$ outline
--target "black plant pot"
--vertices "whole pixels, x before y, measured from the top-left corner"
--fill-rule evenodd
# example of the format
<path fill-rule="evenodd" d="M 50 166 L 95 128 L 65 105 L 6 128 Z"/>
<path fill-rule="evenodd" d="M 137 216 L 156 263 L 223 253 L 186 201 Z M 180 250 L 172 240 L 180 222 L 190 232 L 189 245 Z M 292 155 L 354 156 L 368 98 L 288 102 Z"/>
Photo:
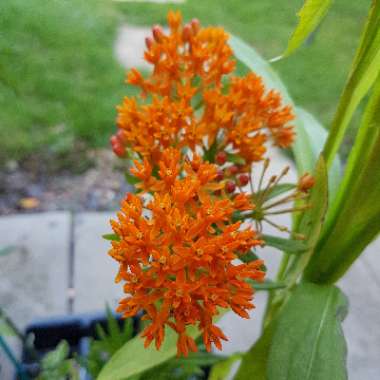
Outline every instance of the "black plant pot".
<path fill-rule="evenodd" d="M 23 347 L 22 356 L 22 369 L 32 378 L 38 375 L 39 369 L 39 360 L 50 351 L 54 350 L 61 340 L 66 340 L 70 347 L 70 356 L 79 355 L 83 357 L 87 356 L 89 349 L 89 338 L 96 338 L 96 325 L 101 325 L 107 332 L 107 318 L 105 313 L 92 313 L 90 314 L 81 314 L 77 315 L 56 317 L 38 320 L 28 325 L 25 330 L 25 336 L 30 336 L 32 333 L 34 337 L 34 346 L 35 350 L 32 351 L 26 347 Z M 133 318 L 134 335 L 139 332 L 140 317 Z M 80 373 L 81 380 L 90 380 L 92 379 L 84 369 Z M 120 326 L 122 326 L 123 321 L 118 315 L 116 318 Z"/>

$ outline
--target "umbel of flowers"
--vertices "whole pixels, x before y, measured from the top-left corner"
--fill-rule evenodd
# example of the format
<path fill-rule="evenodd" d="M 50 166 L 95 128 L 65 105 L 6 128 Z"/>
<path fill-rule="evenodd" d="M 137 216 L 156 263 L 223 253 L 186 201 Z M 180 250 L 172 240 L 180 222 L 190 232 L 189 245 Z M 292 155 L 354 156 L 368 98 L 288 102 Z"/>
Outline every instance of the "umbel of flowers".
<path fill-rule="evenodd" d="M 269 161 L 266 159 L 261 177 L 252 181 L 251 166 L 265 159 L 268 141 L 282 148 L 289 147 L 294 139 L 293 127 L 288 123 L 294 118 L 290 107 L 282 105 L 280 94 L 266 90 L 260 77 L 251 72 L 242 78 L 233 75 L 235 64 L 228 41 L 228 35 L 222 28 L 210 27 L 202 28 L 196 19 L 183 26 L 180 13 L 169 12 L 168 16 L 169 34 L 165 34 L 161 27 L 155 26 L 152 31 L 153 36 L 146 39 L 145 60 L 154 66 L 151 73 L 146 79 L 136 68 L 128 73 L 127 82 L 142 89 L 139 97 L 126 97 L 118 108 L 117 132 L 111 139 L 113 150 L 118 156 L 131 159 L 133 166 L 130 170 L 137 193 L 126 195 L 116 219 L 110 222 L 116 236 L 109 253 L 121 265 L 116 280 L 124 283 L 125 298 L 120 301 L 118 310 L 127 318 L 143 311 L 148 324 L 142 333 L 147 347 L 154 339 L 157 350 L 163 342 L 166 328 L 172 328 L 178 335 L 178 354 L 187 355 L 189 351 L 197 351 L 197 346 L 187 332 L 189 326 L 196 326 L 201 331 L 206 349 L 210 352 L 212 344 L 221 350 L 221 340 L 228 340 L 220 328 L 215 325 L 215 318 L 222 309 L 230 309 L 243 318 L 249 318 L 248 310 L 253 309 L 253 289 L 249 281 L 262 282 L 265 274 L 262 260 L 249 260 L 251 250 L 265 243 L 260 236 L 262 222 L 268 220 L 271 208 L 296 200 L 302 200 L 313 183 L 311 176 L 303 177 L 298 187 L 283 199 L 271 203 L 271 191 L 285 173 L 272 177 L 265 186 L 263 179 Z M 252 185 L 250 194 L 242 190 L 248 184 Z"/>

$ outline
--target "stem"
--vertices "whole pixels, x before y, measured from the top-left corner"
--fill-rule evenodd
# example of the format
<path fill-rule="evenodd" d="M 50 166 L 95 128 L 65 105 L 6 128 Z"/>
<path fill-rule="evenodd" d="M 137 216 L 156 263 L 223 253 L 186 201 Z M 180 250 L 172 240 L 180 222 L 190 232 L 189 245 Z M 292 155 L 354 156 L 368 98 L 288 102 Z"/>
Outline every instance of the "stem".
<path fill-rule="evenodd" d="M 2 337 L 0 334 L 0 346 L 4 351 L 6 355 L 15 367 L 20 379 L 23 380 L 29 380 L 29 378 L 19 361 L 18 361 L 10 348 L 6 342 Z"/>

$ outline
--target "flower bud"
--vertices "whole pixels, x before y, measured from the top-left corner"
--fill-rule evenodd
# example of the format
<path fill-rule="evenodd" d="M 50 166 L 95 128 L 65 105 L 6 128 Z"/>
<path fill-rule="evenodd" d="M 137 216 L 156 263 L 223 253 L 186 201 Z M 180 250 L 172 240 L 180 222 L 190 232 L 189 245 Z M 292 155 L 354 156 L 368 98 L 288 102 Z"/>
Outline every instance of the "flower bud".
<path fill-rule="evenodd" d="M 152 38 L 150 37 L 146 37 L 145 40 L 145 42 L 147 49 L 151 49 L 152 46 L 154 42 Z"/>
<path fill-rule="evenodd" d="M 315 182 L 314 178 L 308 173 L 306 173 L 300 177 L 298 184 L 298 189 L 302 192 L 306 193 L 314 186 Z"/>
<path fill-rule="evenodd" d="M 215 158 L 217 164 L 222 165 L 226 162 L 227 158 L 227 154 L 223 151 L 219 151 L 221 152 L 218 152 Z"/>
<path fill-rule="evenodd" d="M 152 33 L 154 38 L 156 42 L 160 42 L 162 39 L 162 38 L 164 35 L 162 27 L 158 25 L 155 25 L 152 29 Z"/>
<path fill-rule="evenodd" d="M 225 186 L 225 188 L 227 192 L 228 193 L 232 193 L 234 192 L 236 188 L 236 184 L 232 181 L 228 181 Z"/>
<path fill-rule="evenodd" d="M 244 186 L 248 184 L 249 180 L 249 176 L 246 174 L 241 174 L 238 178 L 239 184 L 242 186 Z"/>

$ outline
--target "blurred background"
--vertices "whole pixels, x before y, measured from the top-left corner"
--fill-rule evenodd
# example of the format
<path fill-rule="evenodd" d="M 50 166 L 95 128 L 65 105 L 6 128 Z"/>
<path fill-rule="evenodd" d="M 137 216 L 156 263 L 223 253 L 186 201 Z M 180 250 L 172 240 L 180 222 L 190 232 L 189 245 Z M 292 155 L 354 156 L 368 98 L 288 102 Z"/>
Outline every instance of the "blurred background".
<path fill-rule="evenodd" d="M 296 13 L 302 5 L 302 0 L 268 0 L 264 1 L 230 0 L 145 1 L 77 0 L 58 1 L 30 0 L 1 0 L 0 8 L 0 214 L 6 214 L 31 210 L 83 209 L 94 210 L 113 208 L 117 205 L 120 179 L 112 170 L 114 163 L 108 144 L 109 138 L 114 130 L 115 108 L 124 95 L 132 94 L 134 90 L 124 85 L 125 69 L 141 62 L 145 36 L 153 24 L 165 24 L 167 11 L 180 8 L 186 21 L 196 16 L 205 25 L 221 25 L 254 46 L 268 60 L 281 54 L 297 21 Z M 370 1 L 366 0 L 347 1 L 337 0 L 321 27 L 301 50 L 289 58 L 275 63 L 274 67 L 288 87 L 295 102 L 309 110 L 328 128 L 349 68 Z M 348 137 L 343 154 L 348 150 L 352 139 Z M 351 136 L 355 133 L 353 122 Z"/>

